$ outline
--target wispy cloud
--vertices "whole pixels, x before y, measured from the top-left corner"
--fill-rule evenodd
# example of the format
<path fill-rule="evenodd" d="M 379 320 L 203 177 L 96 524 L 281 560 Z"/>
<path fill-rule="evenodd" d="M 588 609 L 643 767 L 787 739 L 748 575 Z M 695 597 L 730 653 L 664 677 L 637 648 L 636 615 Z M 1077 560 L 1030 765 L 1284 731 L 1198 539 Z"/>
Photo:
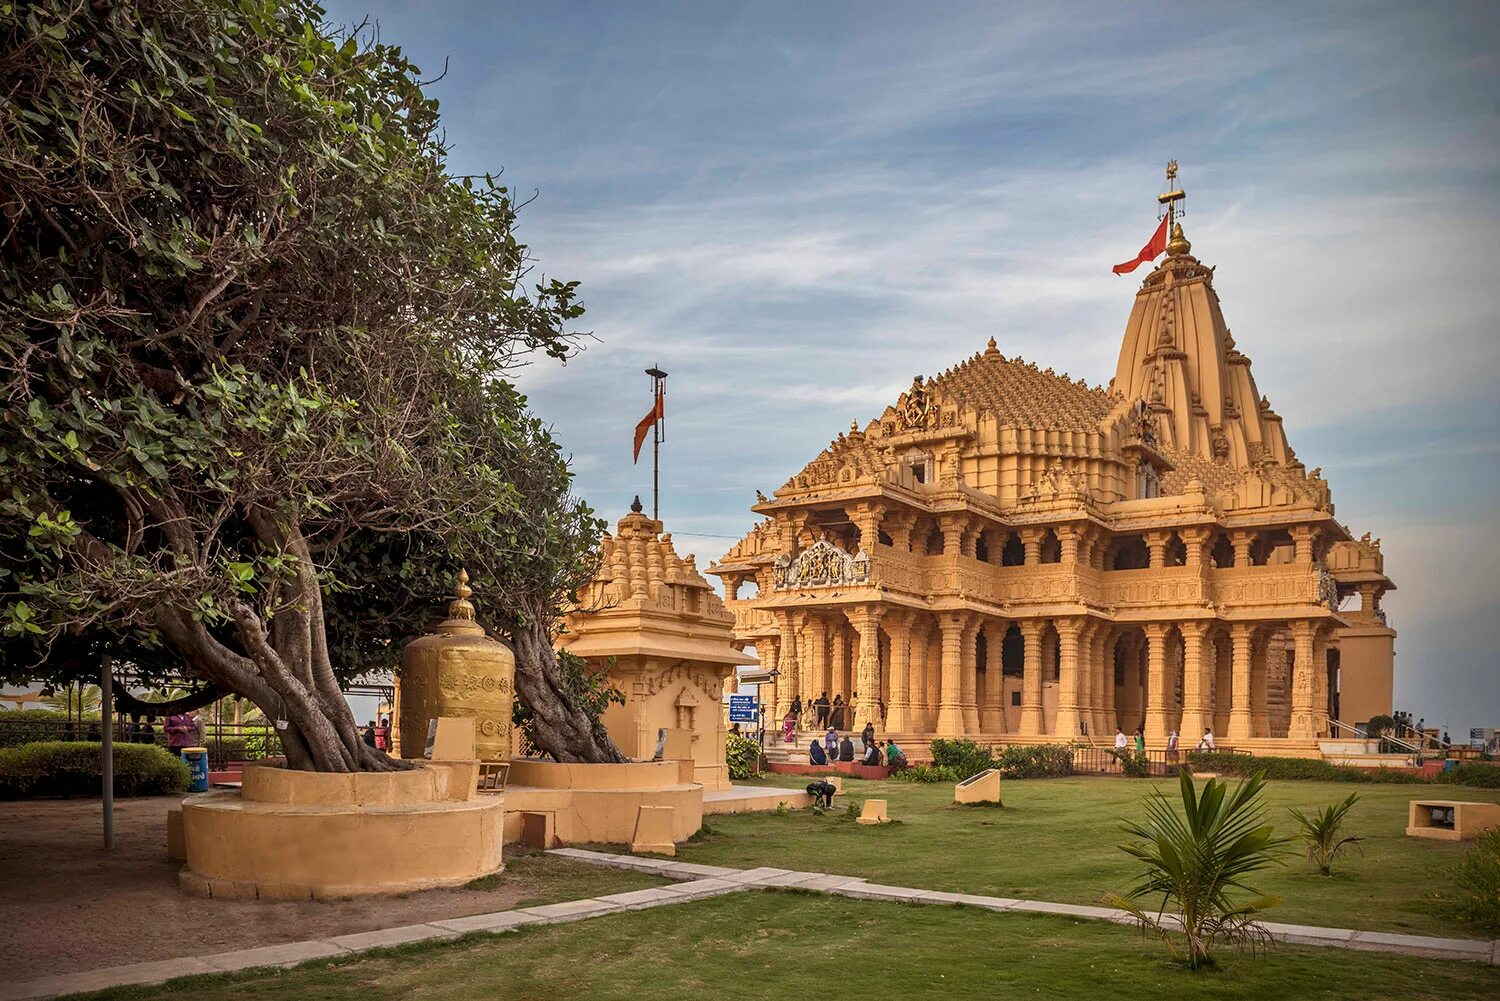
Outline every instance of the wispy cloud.
<path fill-rule="evenodd" d="M 1150 234 L 1162 162 L 1177 156 L 1189 194 L 1186 232 L 1215 275 L 1227 319 L 1303 459 L 1330 475 L 1341 516 L 1384 537 L 1388 564 L 1402 587 L 1387 603 L 1402 628 L 1397 692 L 1407 705 L 1457 717 L 1482 694 L 1500 707 L 1500 671 L 1473 663 L 1474 630 L 1500 616 L 1500 601 L 1484 581 L 1473 540 L 1490 537 L 1500 486 L 1493 464 L 1494 371 L 1500 367 L 1500 128 L 1500 9 L 1493 5 L 1323 4 L 1017 7 L 877 4 L 698 4 L 657 8 L 601 4 L 497 13 L 487 4 L 336 0 L 333 17 L 379 16 L 387 38 L 448 75 L 437 87 L 458 170 L 496 170 L 540 198 L 523 212 L 521 231 L 545 273 L 581 280 L 597 344 L 565 366 L 537 363 L 519 378 L 574 455 L 580 490 L 608 516 L 649 485 L 649 469 L 629 463 L 628 434 L 647 404 L 643 367 L 658 362 L 670 372 L 663 516 L 704 564 L 750 525 L 754 489 L 773 490 L 851 422 L 869 420 L 917 374 L 939 371 L 997 339 L 1000 349 L 1098 384 L 1110 379 L 1136 282 L 1108 273 Z M 1452 679 L 1452 697 L 1421 682 Z"/>

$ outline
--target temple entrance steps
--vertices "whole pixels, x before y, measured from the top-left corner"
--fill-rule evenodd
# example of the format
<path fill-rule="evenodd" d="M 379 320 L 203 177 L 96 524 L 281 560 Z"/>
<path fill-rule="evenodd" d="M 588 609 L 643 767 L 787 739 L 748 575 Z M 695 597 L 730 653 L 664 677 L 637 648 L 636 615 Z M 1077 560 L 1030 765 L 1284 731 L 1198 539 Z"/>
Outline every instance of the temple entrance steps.
<path fill-rule="evenodd" d="M 1320 739 L 1318 743 L 1321 757 L 1330 764 L 1362 768 L 1391 768 L 1410 769 L 1419 767 L 1416 756 L 1411 753 L 1381 753 L 1381 740 L 1355 740 L 1341 739 Z"/>

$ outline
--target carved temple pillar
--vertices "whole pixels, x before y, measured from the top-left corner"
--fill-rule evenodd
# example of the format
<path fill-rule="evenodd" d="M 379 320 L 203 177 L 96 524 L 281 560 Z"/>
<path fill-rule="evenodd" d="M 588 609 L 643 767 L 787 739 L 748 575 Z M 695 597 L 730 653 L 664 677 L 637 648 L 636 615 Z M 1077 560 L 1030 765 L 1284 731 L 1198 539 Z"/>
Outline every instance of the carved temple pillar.
<path fill-rule="evenodd" d="M 1229 536 L 1234 556 L 1234 565 L 1237 568 L 1252 566 L 1251 547 L 1255 536 L 1254 532 L 1243 530 L 1232 531 Z"/>
<path fill-rule="evenodd" d="M 1327 729 L 1326 722 L 1331 716 L 1328 659 L 1327 651 L 1331 635 L 1326 629 L 1319 629 L 1315 632 L 1313 666 L 1314 688 L 1314 703 L 1313 707 L 1318 735 L 1323 735 Z"/>
<path fill-rule="evenodd" d="M 1079 655 L 1082 621 L 1075 618 L 1063 618 L 1055 621 L 1059 645 L 1059 673 L 1058 702 L 1053 733 L 1069 741 L 1077 739 L 1080 735 L 1080 708 Z"/>
<path fill-rule="evenodd" d="M 1270 669 L 1269 647 L 1274 634 L 1269 628 L 1262 633 L 1261 641 L 1257 644 L 1252 636 L 1252 652 L 1250 690 L 1251 728 L 1252 737 L 1270 737 L 1268 696 Z"/>
<path fill-rule="evenodd" d="M 1007 732 L 1003 694 L 1003 649 L 1006 624 L 999 620 L 991 620 L 984 624 L 986 639 L 986 648 L 984 683 L 980 706 L 980 732 L 987 734 L 1002 734 Z"/>
<path fill-rule="evenodd" d="M 1293 527 L 1290 532 L 1294 545 L 1294 562 L 1298 564 L 1311 564 L 1314 560 L 1314 547 L 1317 534 L 1317 530 L 1311 525 L 1299 525 Z"/>
<path fill-rule="evenodd" d="M 886 614 L 885 620 L 887 632 L 890 638 L 889 689 L 887 712 L 884 728 L 886 732 L 904 732 L 910 728 L 910 686 L 912 618 L 909 613 L 902 611 L 891 611 Z"/>
<path fill-rule="evenodd" d="M 961 554 L 963 550 L 963 540 L 967 533 L 968 523 L 967 515 L 955 513 L 939 515 L 938 523 L 943 539 L 943 555 L 949 557 Z"/>
<path fill-rule="evenodd" d="M 1315 624 L 1308 620 L 1299 620 L 1291 623 L 1294 642 L 1294 658 L 1292 674 L 1292 704 L 1288 736 L 1292 738 L 1307 739 L 1315 738 L 1321 729 L 1321 721 L 1316 714 L 1315 679 L 1315 651 L 1316 629 Z"/>
<path fill-rule="evenodd" d="M 1213 659 L 1205 656 L 1207 624 L 1200 621 L 1187 621 L 1179 625 L 1184 645 L 1183 711 L 1179 734 L 1180 744 L 1191 747 L 1206 729 L 1212 726 L 1209 700 Z"/>
<path fill-rule="evenodd" d="M 962 652 L 961 697 L 961 707 L 965 732 L 971 734 L 979 733 L 979 721 L 977 683 L 979 679 L 977 646 L 979 635 L 983 627 L 982 621 L 975 615 L 964 631 Z"/>
<path fill-rule="evenodd" d="M 969 616 L 967 612 L 947 611 L 938 614 L 938 622 L 941 635 L 941 682 L 935 731 L 941 736 L 961 736 L 964 732 L 964 723 L 962 701 L 962 683 L 964 638 Z"/>
<path fill-rule="evenodd" d="M 1079 528 L 1073 525 L 1064 525 L 1057 528 L 1057 533 L 1060 545 L 1060 562 L 1065 563 L 1078 563 L 1081 538 L 1081 532 Z"/>
<path fill-rule="evenodd" d="M 1144 538 L 1148 549 L 1149 559 L 1149 567 L 1153 569 L 1159 569 L 1165 566 L 1165 553 L 1167 544 L 1170 538 L 1170 533 L 1163 531 L 1152 531 L 1144 533 Z"/>
<path fill-rule="evenodd" d="M 1024 528 L 1019 531 L 1019 535 L 1023 544 L 1024 552 L 1024 565 L 1029 566 L 1040 565 L 1041 545 L 1046 531 L 1040 528 Z"/>
<path fill-rule="evenodd" d="M 755 644 L 761 668 L 771 677 L 771 690 L 769 699 L 762 695 L 761 700 L 772 717 L 766 724 L 778 723 L 786 715 L 791 699 L 788 688 L 784 683 L 786 679 L 780 668 L 779 645 L 779 637 L 760 637 Z"/>
<path fill-rule="evenodd" d="M 795 630 L 789 613 L 777 612 L 774 617 L 779 633 L 776 648 L 777 669 L 780 673 L 776 687 L 776 720 L 782 720 L 790 710 L 791 702 L 800 692 L 801 681 L 797 663 Z"/>
<path fill-rule="evenodd" d="M 1209 541 L 1212 537 L 1211 531 L 1206 528 L 1200 527 L 1180 530 L 1179 534 L 1186 546 L 1186 555 L 1185 566 L 1191 569 L 1200 570 L 1204 569 L 1208 563 Z"/>
<path fill-rule="evenodd" d="M 1042 683 L 1042 638 L 1045 622 L 1039 619 L 1024 619 L 1019 623 L 1024 642 L 1022 701 L 1019 733 L 1028 736 L 1041 735 L 1043 727 Z"/>
<path fill-rule="evenodd" d="M 1235 623 L 1231 625 L 1232 659 L 1231 667 L 1232 689 L 1229 716 L 1228 738 L 1233 740 L 1250 738 L 1252 734 L 1252 714 L 1250 692 L 1251 678 L 1253 625 L 1246 623 Z"/>
<path fill-rule="evenodd" d="M 1169 627 L 1164 623 L 1147 623 L 1144 627 L 1147 643 L 1147 671 L 1145 733 L 1147 740 L 1153 742 L 1164 742 L 1168 732 L 1168 702 L 1169 694 L 1166 675 L 1166 638 Z"/>
<path fill-rule="evenodd" d="M 831 680 L 828 653 L 828 632 L 826 620 L 819 616 L 810 614 L 807 622 L 808 644 L 808 660 L 813 680 L 813 690 L 815 699 L 819 694 L 827 693 L 830 704 L 835 694 Z"/>
<path fill-rule="evenodd" d="M 858 698 L 855 707 L 855 717 L 863 727 L 864 722 L 872 721 L 880 728 L 879 702 L 881 685 L 880 678 L 879 647 L 880 623 L 884 609 L 880 606 L 875 604 L 846 609 L 846 616 L 859 635 L 859 650 L 856 671 L 856 679 Z"/>
<path fill-rule="evenodd" d="M 917 520 L 916 513 L 904 510 L 893 510 L 885 513 L 881 526 L 892 540 L 892 547 L 900 551 L 911 552 L 911 534 Z"/>
<path fill-rule="evenodd" d="M 1116 723 L 1114 668 L 1110 638 L 1111 628 L 1105 622 L 1098 622 L 1095 630 L 1093 660 L 1095 683 L 1093 702 L 1094 712 L 1092 731 L 1101 738 L 1107 738 L 1113 733 Z"/>
<path fill-rule="evenodd" d="M 860 502 L 846 512 L 860 534 L 859 547 L 867 552 L 877 543 L 885 512 L 885 505 L 872 502 Z"/>

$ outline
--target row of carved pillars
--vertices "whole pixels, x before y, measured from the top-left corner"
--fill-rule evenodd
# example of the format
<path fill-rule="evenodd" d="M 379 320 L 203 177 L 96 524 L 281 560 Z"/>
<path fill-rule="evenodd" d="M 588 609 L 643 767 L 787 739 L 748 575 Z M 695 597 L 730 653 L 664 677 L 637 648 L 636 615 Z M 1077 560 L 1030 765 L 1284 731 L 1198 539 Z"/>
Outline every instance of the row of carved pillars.
<path fill-rule="evenodd" d="M 885 732 L 927 732 L 948 736 L 1016 734 L 1070 740 L 1085 734 L 1102 736 L 1143 726 L 1147 740 L 1158 745 L 1175 729 L 1188 744 L 1209 728 L 1222 740 L 1275 736 L 1309 739 L 1322 733 L 1331 695 L 1327 651 L 1331 630 L 1310 619 L 1287 623 L 1155 622 L 1132 627 L 1084 617 L 1005 619 L 967 611 L 925 612 L 863 604 L 820 611 L 777 611 L 778 634 L 757 643 L 763 667 L 779 671 L 774 698 L 775 720 L 784 719 L 796 695 L 806 707 L 821 694 L 840 695 L 854 708 L 849 727 L 874 719 Z M 1006 716 L 1003 652 L 1007 634 L 1018 634 L 1023 651 L 1019 711 L 1014 725 Z M 1055 704 L 1043 697 L 1044 683 L 1056 684 Z"/>

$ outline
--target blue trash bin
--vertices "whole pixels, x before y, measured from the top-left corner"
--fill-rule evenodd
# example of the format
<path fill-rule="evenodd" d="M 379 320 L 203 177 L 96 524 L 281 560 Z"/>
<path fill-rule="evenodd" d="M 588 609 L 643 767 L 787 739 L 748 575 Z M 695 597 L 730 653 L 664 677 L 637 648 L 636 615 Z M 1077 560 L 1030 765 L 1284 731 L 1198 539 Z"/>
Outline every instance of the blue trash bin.
<path fill-rule="evenodd" d="M 189 791 L 195 793 L 208 792 L 209 786 L 208 752 L 206 748 L 200 747 L 188 747 L 182 749 L 182 755 L 190 770 Z"/>
<path fill-rule="evenodd" d="M 1443 767 L 1443 771 L 1450 771 L 1455 769 L 1459 763 L 1457 759 L 1445 759 Z"/>

